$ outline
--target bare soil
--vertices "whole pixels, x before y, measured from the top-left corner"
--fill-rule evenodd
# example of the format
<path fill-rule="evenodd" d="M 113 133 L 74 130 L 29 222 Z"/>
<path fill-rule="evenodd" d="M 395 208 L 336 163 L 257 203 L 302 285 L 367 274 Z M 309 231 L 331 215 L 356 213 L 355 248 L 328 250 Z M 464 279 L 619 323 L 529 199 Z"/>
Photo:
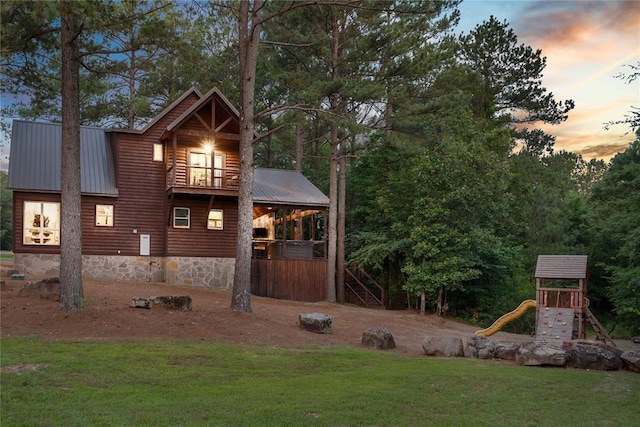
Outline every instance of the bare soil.
<path fill-rule="evenodd" d="M 423 355 L 422 342 L 425 336 L 449 336 L 465 338 L 470 336 L 479 328 L 455 320 L 429 315 L 421 315 L 413 310 L 378 310 L 326 302 L 305 303 L 252 296 L 252 315 L 230 309 L 231 293 L 199 288 L 172 287 L 164 284 L 85 280 L 83 287 L 86 304 L 82 309 L 69 313 L 60 312 L 57 302 L 38 298 L 18 295 L 26 280 L 6 280 L 1 290 L 0 331 L 2 337 L 31 336 L 48 339 L 71 341 L 103 341 L 107 340 L 130 341 L 174 339 L 179 340 L 199 340 L 241 344 L 287 347 L 316 347 L 345 346 L 360 347 L 363 330 L 372 327 L 384 327 L 391 331 L 397 347 L 394 352 L 410 355 Z M 151 309 L 131 308 L 129 304 L 132 297 L 170 296 L 171 295 L 189 295 L 192 299 L 192 311 L 174 311 L 155 306 Z M 305 331 L 298 324 L 298 314 L 320 312 L 332 317 L 332 334 L 319 334 Z M 523 341 L 532 339 L 528 336 L 499 332 L 491 338 L 507 341 Z"/>

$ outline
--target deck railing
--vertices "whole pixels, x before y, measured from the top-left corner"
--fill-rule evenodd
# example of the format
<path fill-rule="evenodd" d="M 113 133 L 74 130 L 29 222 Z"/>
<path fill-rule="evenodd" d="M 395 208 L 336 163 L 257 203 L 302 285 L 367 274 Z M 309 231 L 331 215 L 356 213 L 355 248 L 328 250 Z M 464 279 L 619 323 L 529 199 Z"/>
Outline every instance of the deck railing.
<path fill-rule="evenodd" d="M 221 168 L 192 166 L 184 164 L 177 164 L 175 167 L 171 166 L 167 169 L 167 188 L 177 187 L 190 188 L 215 189 L 226 189 L 237 190 L 239 186 L 239 170 L 235 168 Z"/>

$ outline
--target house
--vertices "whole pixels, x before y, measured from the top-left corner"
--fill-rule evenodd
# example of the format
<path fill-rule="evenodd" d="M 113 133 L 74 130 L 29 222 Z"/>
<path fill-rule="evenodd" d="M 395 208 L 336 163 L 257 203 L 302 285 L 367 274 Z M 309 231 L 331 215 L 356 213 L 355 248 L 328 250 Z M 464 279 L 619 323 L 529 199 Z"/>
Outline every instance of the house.
<path fill-rule="evenodd" d="M 163 282 L 173 285 L 205 287 L 230 290 L 233 282 L 237 233 L 239 173 L 239 113 L 216 88 L 204 95 L 192 87 L 140 130 L 81 127 L 82 220 L 83 273 L 86 278 Z M 329 199 L 299 172 L 256 168 L 254 176 L 252 293 L 257 295 L 316 302 L 325 299 L 326 267 L 324 228 Z M 59 274 L 60 222 L 61 125 L 17 120 L 13 124 L 8 187 L 13 190 L 14 246 L 14 266 L 31 276 L 50 276 Z"/>

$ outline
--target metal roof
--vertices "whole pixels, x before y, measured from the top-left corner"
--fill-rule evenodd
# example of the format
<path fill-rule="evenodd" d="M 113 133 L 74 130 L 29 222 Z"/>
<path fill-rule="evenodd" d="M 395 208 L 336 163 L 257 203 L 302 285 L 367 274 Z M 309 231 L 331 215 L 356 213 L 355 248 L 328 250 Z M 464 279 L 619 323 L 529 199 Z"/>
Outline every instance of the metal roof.
<path fill-rule="evenodd" d="M 588 257 L 585 255 L 538 255 L 535 278 L 556 279 L 587 279 L 587 263 Z"/>
<path fill-rule="evenodd" d="M 12 127 L 11 150 L 9 166 L 8 188 L 15 190 L 47 192 L 61 192 L 61 150 L 62 128 L 59 124 L 14 120 Z M 114 196 L 118 195 L 113 157 L 106 129 L 91 127 L 81 127 L 80 132 L 81 148 L 80 152 L 81 160 L 81 190 L 83 194 Z"/>
<path fill-rule="evenodd" d="M 325 207 L 329 207 L 329 199 L 305 177 L 300 172 L 289 170 L 263 169 L 258 168 L 254 169 L 253 196 L 254 203 L 261 204 L 288 205 L 294 206 Z"/>

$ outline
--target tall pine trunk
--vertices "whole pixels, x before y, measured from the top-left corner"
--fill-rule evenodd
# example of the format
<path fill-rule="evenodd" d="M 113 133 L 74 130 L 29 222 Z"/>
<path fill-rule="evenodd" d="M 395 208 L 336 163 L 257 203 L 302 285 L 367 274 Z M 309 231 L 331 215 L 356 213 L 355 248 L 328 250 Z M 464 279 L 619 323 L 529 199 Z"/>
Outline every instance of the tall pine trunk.
<path fill-rule="evenodd" d="M 238 205 L 238 229 L 234 281 L 233 285 L 231 307 L 246 313 L 251 313 L 251 270 L 252 238 L 252 222 L 253 152 L 254 118 L 254 95 L 258 49 L 260 26 L 259 17 L 263 2 L 259 0 L 252 2 L 242 0 L 239 6 L 239 17 L 240 93 L 240 166 L 239 177 L 240 181 Z"/>
<path fill-rule="evenodd" d="M 80 307 L 83 301 L 82 270 L 81 193 L 80 146 L 79 64 L 79 54 L 78 37 L 82 29 L 80 19 L 74 8 L 73 2 L 62 0 L 60 4 L 61 30 L 62 88 L 61 200 L 61 237 L 60 280 L 61 284 L 60 307 L 66 311 L 71 311 Z"/>

